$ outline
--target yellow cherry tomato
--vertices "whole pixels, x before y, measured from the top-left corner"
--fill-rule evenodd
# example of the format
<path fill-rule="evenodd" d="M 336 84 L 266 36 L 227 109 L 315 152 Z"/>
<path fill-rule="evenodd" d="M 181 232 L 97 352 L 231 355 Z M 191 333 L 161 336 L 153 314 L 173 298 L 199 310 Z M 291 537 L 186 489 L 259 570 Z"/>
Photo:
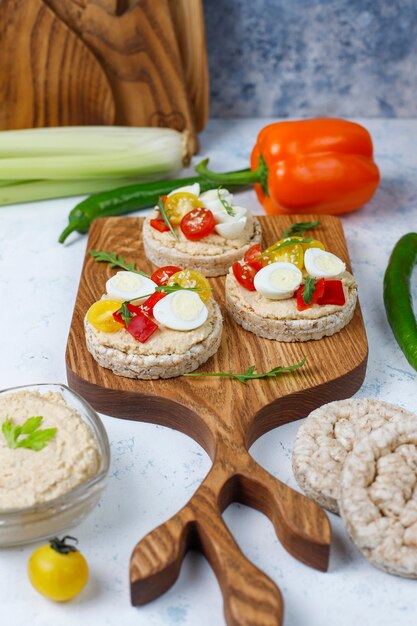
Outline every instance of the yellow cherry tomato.
<path fill-rule="evenodd" d="M 121 307 L 122 302 L 111 299 L 104 299 L 96 302 L 90 307 L 87 313 L 87 320 L 96 330 L 111 333 L 117 332 L 125 326 L 113 319 L 113 313 Z"/>
<path fill-rule="evenodd" d="M 285 240 L 280 240 L 265 250 L 263 255 L 268 258 L 270 263 L 277 262 L 283 262 L 292 263 L 302 270 L 304 263 L 304 252 L 302 246 L 299 244 L 288 245 L 276 250 L 273 249 L 282 244 Z"/>
<path fill-rule="evenodd" d="M 83 555 L 71 545 L 66 544 L 66 540 L 71 538 L 66 536 L 62 540 L 56 539 L 51 540 L 50 544 L 39 547 L 32 554 L 28 563 L 28 573 L 30 581 L 35 589 L 47 598 L 57 602 L 65 602 L 72 599 L 81 592 L 88 580 L 88 565 Z"/>
<path fill-rule="evenodd" d="M 300 244 L 302 247 L 304 251 L 310 248 L 319 248 L 323 250 L 325 250 L 326 249 L 323 243 L 318 240 L 312 239 L 314 240 L 309 243 L 302 243 Z M 305 238 L 310 238 L 307 236 L 305 237 L 293 236 L 292 237 L 281 240 L 281 242 L 288 241 L 289 239 L 296 240 L 301 240 Z"/>
<path fill-rule="evenodd" d="M 204 207 L 199 198 L 194 194 L 187 192 L 179 192 L 168 196 L 165 201 L 164 207 L 171 223 L 178 226 L 185 214 L 196 208 Z"/>
<path fill-rule="evenodd" d="M 196 292 L 200 297 L 203 302 L 207 302 L 211 295 L 211 288 L 209 282 L 203 274 L 195 270 L 182 270 L 174 274 L 170 277 L 167 284 L 170 286 L 177 284 L 184 288 L 197 288 L 200 290 Z"/>

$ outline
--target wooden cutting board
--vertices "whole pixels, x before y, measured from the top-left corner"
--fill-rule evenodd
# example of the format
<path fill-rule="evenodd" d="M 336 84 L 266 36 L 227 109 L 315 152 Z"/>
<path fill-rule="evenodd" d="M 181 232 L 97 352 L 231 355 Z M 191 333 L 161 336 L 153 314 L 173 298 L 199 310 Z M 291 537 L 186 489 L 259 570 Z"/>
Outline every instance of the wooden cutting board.
<path fill-rule="evenodd" d="M 317 341 L 284 344 L 260 338 L 240 327 L 231 320 L 224 308 L 224 277 L 210 279 L 216 299 L 222 307 L 225 322 L 220 350 L 199 370 L 210 372 L 222 371 L 241 372 L 253 363 L 261 373 L 279 365 L 294 364 L 307 355 L 307 364 L 296 372 L 273 379 L 249 381 L 246 386 L 234 380 L 219 378 L 178 378 L 166 380 L 140 381 L 119 377 L 100 367 L 88 353 L 84 339 L 83 318 L 90 305 L 101 297 L 107 280 L 115 271 L 106 264 L 98 264 L 88 255 L 91 249 L 114 251 L 137 263 L 140 269 L 152 271 L 152 266 L 145 259 L 141 238 L 142 218 L 106 218 L 93 221 L 67 345 L 66 361 L 69 386 L 83 396 L 99 411 L 116 417 L 159 424 L 176 429 L 192 437 L 207 451 L 213 462 L 212 468 L 188 504 L 167 522 L 149 534 L 136 545 L 131 558 L 130 575 L 132 604 L 139 605 L 156 598 L 176 581 L 186 550 L 198 549 L 205 555 L 216 575 L 223 593 L 225 618 L 228 626 L 277 626 L 282 624 L 283 604 L 279 589 L 266 575 L 246 559 L 222 519 L 222 511 L 232 502 L 238 501 L 261 511 L 269 517 L 283 546 L 297 559 L 321 571 L 327 570 L 331 532 L 327 517 L 321 508 L 271 475 L 255 462 L 247 451 L 252 443 L 270 429 L 306 416 L 310 411 L 326 402 L 349 397 L 358 390 L 364 380 L 367 358 L 367 340 L 359 304 L 350 324 L 336 335 Z M 339 218 L 320 215 L 321 225 L 313 234 L 349 264 L 346 243 Z M 261 217 L 265 245 L 275 243 L 292 220 L 286 216 Z M 296 221 L 315 220 L 318 216 L 300 216 Z"/>

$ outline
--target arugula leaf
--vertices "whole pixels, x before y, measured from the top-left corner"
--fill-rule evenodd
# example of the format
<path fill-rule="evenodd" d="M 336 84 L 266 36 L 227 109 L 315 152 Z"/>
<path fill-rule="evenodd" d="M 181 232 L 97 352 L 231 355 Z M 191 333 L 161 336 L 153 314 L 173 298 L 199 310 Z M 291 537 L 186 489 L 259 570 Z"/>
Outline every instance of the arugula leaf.
<path fill-rule="evenodd" d="M 174 229 L 166 212 L 162 198 L 159 198 L 157 204 L 160 212 L 166 225 L 167 225 L 173 236 L 177 242 L 179 241 L 178 237 Z"/>
<path fill-rule="evenodd" d="M 233 217 L 234 215 L 235 217 L 235 212 L 231 204 L 224 198 L 222 198 L 221 193 L 222 187 L 219 187 L 217 191 L 218 197 L 219 200 L 228 214 L 229 215 Z"/>
<path fill-rule="evenodd" d="M 8 447 L 12 449 L 21 448 L 31 449 L 35 451 L 39 451 L 43 449 L 50 440 L 54 438 L 58 428 L 39 429 L 43 419 L 43 416 L 35 416 L 26 420 L 22 426 L 13 425 L 12 421 L 8 418 L 2 423 L 2 432 L 6 440 Z M 28 435 L 20 440 L 20 435 Z"/>
<path fill-rule="evenodd" d="M 306 276 L 303 290 L 302 295 L 304 302 L 306 305 L 310 305 L 315 291 L 316 285 L 316 279 L 309 276 Z"/>
<path fill-rule="evenodd" d="M 306 222 L 294 223 L 289 226 L 284 232 L 282 238 L 293 236 L 303 236 L 306 231 L 314 228 L 320 225 L 320 221 L 315 221 L 311 222 Z"/>
<path fill-rule="evenodd" d="M 126 302 L 123 302 L 121 308 L 116 312 L 120 314 L 126 326 L 127 327 L 133 318 L 134 317 L 131 311 L 129 310 L 128 305 L 128 301 L 124 301 Z"/>
<path fill-rule="evenodd" d="M 220 372 L 210 373 L 192 373 L 184 374 L 184 376 L 191 377 L 226 377 L 235 379 L 244 384 L 246 384 L 247 380 L 254 379 L 260 379 L 271 378 L 279 376 L 280 374 L 293 372 L 303 366 L 307 362 L 307 357 L 304 357 L 300 362 L 286 367 L 278 366 L 267 372 L 263 373 L 255 373 L 256 367 L 255 365 L 250 366 L 245 372 L 241 373 Z"/>
<path fill-rule="evenodd" d="M 122 255 L 118 256 L 116 253 L 97 250 L 91 250 L 90 255 L 98 262 L 102 262 L 109 263 L 111 268 L 115 268 L 118 267 L 131 272 L 137 273 L 143 276 L 148 278 L 149 275 L 141 271 L 136 269 L 135 262 L 127 263 Z"/>
<path fill-rule="evenodd" d="M 290 239 L 272 248 L 268 249 L 268 252 L 264 251 L 260 256 L 260 258 L 271 253 L 281 249 L 287 246 L 304 243 L 309 243 L 313 242 L 313 238 L 304 238 L 302 239 Z"/>

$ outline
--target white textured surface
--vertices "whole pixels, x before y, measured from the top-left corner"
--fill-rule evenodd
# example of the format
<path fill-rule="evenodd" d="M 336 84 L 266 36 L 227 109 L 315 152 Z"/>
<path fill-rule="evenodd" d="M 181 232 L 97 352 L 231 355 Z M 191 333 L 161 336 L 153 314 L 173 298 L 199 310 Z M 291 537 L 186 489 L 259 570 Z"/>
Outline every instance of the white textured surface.
<path fill-rule="evenodd" d="M 25 570 L 31 548 L 11 549 L 0 553 L 0 587 L 1 623 L 10 626 L 72 626 L 82 621 L 90 626 L 212 626 L 223 624 L 221 597 L 214 577 L 201 556 L 189 555 L 176 585 L 160 599 L 139 609 L 130 607 L 128 591 L 128 563 L 131 550 L 139 538 L 173 514 L 186 502 L 209 469 L 209 458 L 192 440 L 165 428 L 103 417 L 111 441 L 112 459 L 110 483 L 99 508 L 74 532 L 91 566 L 91 580 L 85 592 L 70 605 L 53 605 L 36 594 L 29 585 Z M 1 387 L 38 382 L 65 382 L 64 351 L 87 238 L 74 238 L 66 248 L 55 243 L 75 200 L 69 199 L 11 207 L 0 207 L 0 321 Z M 396 345 L 386 321 L 382 299 L 382 277 L 392 246 L 402 234 L 417 228 L 417 165 L 414 152 L 417 144 L 417 121 L 371 121 L 366 123 L 374 138 L 377 160 L 382 172 L 382 184 L 373 202 L 361 211 L 343 218 L 369 339 L 370 355 L 366 381 L 358 395 L 394 402 L 416 412 L 416 375 Z M 330 514 L 334 533 L 328 574 L 316 572 L 290 557 L 280 545 L 268 520 L 258 513 L 234 504 L 224 515 L 244 552 L 280 586 L 285 599 L 285 626 L 350 626 L 356 623 L 383 626 L 409 626 L 417 611 L 416 582 L 390 576 L 373 568 L 350 543 L 340 520 Z M 212 167 L 223 170 L 244 167 L 258 130 L 268 121 L 266 120 L 212 121 L 202 137 L 202 156 L 210 156 Z M 251 449 L 256 459 L 277 477 L 296 488 L 291 469 L 291 449 L 297 427 L 296 422 L 266 434 Z M 252 191 L 241 195 L 239 203 L 261 212 Z M 417 296 L 416 275 L 413 294 Z"/>

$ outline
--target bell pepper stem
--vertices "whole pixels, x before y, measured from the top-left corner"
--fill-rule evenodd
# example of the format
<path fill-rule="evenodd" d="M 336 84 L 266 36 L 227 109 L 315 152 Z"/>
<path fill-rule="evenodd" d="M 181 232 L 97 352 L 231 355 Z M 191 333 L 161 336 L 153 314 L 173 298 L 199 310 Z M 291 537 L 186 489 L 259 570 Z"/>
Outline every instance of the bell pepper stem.
<path fill-rule="evenodd" d="M 266 194 L 269 195 L 267 188 L 267 180 L 268 170 L 262 155 L 259 160 L 259 167 L 255 170 L 248 169 L 237 172 L 232 172 L 220 173 L 214 172 L 208 169 L 209 158 L 202 161 L 195 166 L 195 171 L 202 177 L 214 183 L 217 183 L 221 185 L 230 185 L 253 184 L 257 183 L 261 184 Z"/>

